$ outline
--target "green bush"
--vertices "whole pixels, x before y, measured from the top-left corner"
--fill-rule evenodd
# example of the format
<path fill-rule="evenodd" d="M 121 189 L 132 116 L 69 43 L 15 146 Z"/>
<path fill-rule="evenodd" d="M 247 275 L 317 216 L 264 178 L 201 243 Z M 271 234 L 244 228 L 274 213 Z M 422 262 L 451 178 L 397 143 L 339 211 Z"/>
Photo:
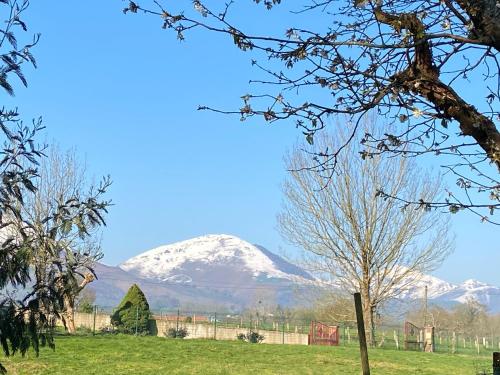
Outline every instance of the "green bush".
<path fill-rule="evenodd" d="M 265 337 L 257 332 L 250 330 L 247 334 L 241 333 L 237 335 L 237 339 L 241 341 L 245 341 L 251 343 L 259 343 L 263 341 Z"/>
<path fill-rule="evenodd" d="M 164 335 L 170 338 L 180 338 L 182 339 L 189 335 L 186 328 L 184 328 L 182 327 L 177 329 L 173 328 L 168 329 L 168 331 Z"/>
<path fill-rule="evenodd" d="M 133 334 L 137 333 L 142 335 L 149 334 L 149 327 L 148 323 L 151 315 L 149 308 L 149 305 L 144 294 L 136 284 L 133 284 L 115 311 L 111 316 L 111 323 L 119 332 Z"/>

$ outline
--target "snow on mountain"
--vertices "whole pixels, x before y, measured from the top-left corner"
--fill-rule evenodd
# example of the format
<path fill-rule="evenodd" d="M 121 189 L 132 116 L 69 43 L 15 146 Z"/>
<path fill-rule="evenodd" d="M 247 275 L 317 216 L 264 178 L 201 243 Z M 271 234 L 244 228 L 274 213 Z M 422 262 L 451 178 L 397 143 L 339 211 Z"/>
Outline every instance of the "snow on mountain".
<path fill-rule="evenodd" d="M 233 310 L 239 310 L 258 301 L 273 301 L 284 306 L 291 306 L 310 301 L 312 294 L 323 288 L 340 288 L 334 284 L 322 284 L 307 272 L 261 246 L 252 244 L 235 236 L 220 234 L 213 234 L 158 247 L 138 255 L 126 261 L 117 267 L 109 267 L 102 265 L 96 269 L 99 279 L 94 283 L 98 290 L 97 296 L 106 303 L 115 304 L 131 283 L 138 283 L 143 289 L 153 305 L 159 308 L 174 307 L 187 303 L 209 306 L 224 305 Z M 423 299 L 426 285 L 429 302 L 447 306 L 459 303 L 463 303 L 472 298 L 487 306 L 491 312 L 500 312 L 500 288 L 475 280 L 467 280 L 460 284 L 454 284 L 428 274 L 419 274 L 416 281 L 411 283 L 398 298 L 405 300 Z"/>
<path fill-rule="evenodd" d="M 303 282 L 313 278 L 306 272 L 263 248 L 249 243 L 235 236 L 220 234 L 218 235 L 208 235 L 159 247 L 145 252 L 126 261 L 119 266 L 123 270 L 134 274 L 140 277 L 164 281 L 191 282 L 192 276 L 185 273 L 188 268 L 191 273 L 201 272 L 210 266 L 214 267 L 224 265 L 238 267 L 243 272 L 251 273 L 252 277 L 285 279 L 292 281 Z"/>
<path fill-rule="evenodd" d="M 451 283 L 445 281 L 434 276 L 427 274 L 418 274 L 415 281 L 400 294 L 400 298 L 409 299 L 417 299 L 424 298 L 425 290 L 425 286 L 427 286 L 427 294 L 429 299 L 433 299 L 438 298 L 444 294 L 456 289 L 457 286 Z"/>
<path fill-rule="evenodd" d="M 428 300 L 433 303 L 447 305 L 457 303 L 466 303 L 468 300 L 473 299 L 482 304 L 486 305 L 491 312 L 500 312 L 500 287 L 495 286 L 482 282 L 473 279 L 469 279 L 459 284 L 455 284 L 447 282 L 434 276 L 423 274 L 419 278 L 411 287 L 401 294 L 400 298 L 407 299 L 420 299 L 424 298 L 425 288 L 427 285 Z"/>
<path fill-rule="evenodd" d="M 500 288 L 486 283 L 471 279 L 469 279 L 460 284 L 456 285 L 454 289 L 448 292 L 443 294 L 437 298 L 437 301 L 453 301 L 461 303 L 465 303 L 468 299 L 473 299 L 487 306 L 493 312 L 500 312 Z"/>

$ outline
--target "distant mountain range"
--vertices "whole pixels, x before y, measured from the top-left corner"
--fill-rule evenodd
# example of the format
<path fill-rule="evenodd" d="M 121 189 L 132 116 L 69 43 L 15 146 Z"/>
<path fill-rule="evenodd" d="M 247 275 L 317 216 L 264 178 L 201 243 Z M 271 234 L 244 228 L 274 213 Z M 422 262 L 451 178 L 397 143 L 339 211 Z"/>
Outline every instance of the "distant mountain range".
<path fill-rule="evenodd" d="M 96 291 L 96 301 L 98 305 L 111 308 L 117 305 L 132 283 L 137 283 L 145 293 L 153 309 L 174 309 L 180 307 L 184 309 L 221 309 L 235 311 L 260 303 L 279 304 L 283 306 L 304 305 L 311 301 L 311 295 L 319 290 L 317 280 L 306 271 L 259 245 L 252 245 L 236 236 L 222 235 L 209 235 L 158 247 L 140 254 L 115 267 L 97 264 L 95 268 L 98 278 L 90 287 Z M 452 284 L 430 275 L 422 275 L 419 281 L 400 296 L 403 300 L 422 299 L 424 292 L 424 285 L 428 286 L 428 296 L 430 303 L 449 305 L 472 298 L 487 306 L 491 312 L 500 312 L 500 288 L 473 280 L 468 280 L 461 284 Z"/>

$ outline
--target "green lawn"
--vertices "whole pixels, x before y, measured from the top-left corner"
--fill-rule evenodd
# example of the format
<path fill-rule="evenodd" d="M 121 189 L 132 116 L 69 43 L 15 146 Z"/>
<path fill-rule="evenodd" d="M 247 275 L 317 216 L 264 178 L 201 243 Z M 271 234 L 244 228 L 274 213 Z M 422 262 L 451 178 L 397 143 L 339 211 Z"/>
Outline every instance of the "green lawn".
<path fill-rule="evenodd" d="M 66 375 L 87 374 L 112 375 L 133 374 L 137 375 L 158 374 L 309 374 L 360 374 L 359 351 L 355 346 L 328 347 L 254 344 L 226 341 L 196 340 L 179 340 L 156 337 L 140 337 L 117 335 L 98 336 L 58 337 L 56 341 L 56 352 L 43 348 L 38 359 L 31 353 L 25 357 L 16 356 L 9 358 L 0 357 L 0 361 L 7 367 L 9 374 L 44 375 Z M 461 374 L 476 374 L 481 370 L 491 370 L 491 356 L 456 355 L 433 353 L 432 354 L 381 349 L 371 350 L 369 355 L 373 374 L 387 375 L 396 374 Z"/>

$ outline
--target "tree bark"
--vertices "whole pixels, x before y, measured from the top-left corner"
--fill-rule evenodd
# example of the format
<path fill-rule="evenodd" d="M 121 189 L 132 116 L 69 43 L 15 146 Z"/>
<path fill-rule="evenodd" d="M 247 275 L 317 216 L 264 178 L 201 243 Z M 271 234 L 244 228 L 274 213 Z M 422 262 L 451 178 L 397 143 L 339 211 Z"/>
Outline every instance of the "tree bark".
<path fill-rule="evenodd" d="M 425 33 L 425 27 L 415 14 L 406 14 L 394 15 L 383 12 L 380 6 L 375 9 L 375 16 L 379 22 L 389 25 L 396 31 L 406 29 L 412 33 L 415 43 L 415 54 L 409 67 L 404 71 L 392 77 L 394 87 L 410 91 L 426 99 L 442 112 L 445 119 L 455 119 L 459 124 L 462 135 L 471 136 L 486 153 L 491 162 L 495 164 L 500 172 L 500 133 L 492 120 L 480 112 L 473 106 L 464 101 L 451 87 L 443 83 L 439 78 L 439 72 L 435 65 L 430 44 Z M 499 18 L 489 11 L 488 4 L 493 6 L 493 12 L 496 12 L 496 3 L 492 0 L 478 0 L 474 1 L 458 1 L 465 10 L 473 13 L 477 19 L 476 28 L 482 32 L 489 32 L 485 37 L 489 39 L 482 44 L 490 45 L 498 50 L 500 46 L 500 25 Z M 481 4 L 483 5 L 482 12 L 478 10 Z"/>
<path fill-rule="evenodd" d="M 65 327 L 69 334 L 75 334 L 76 330 L 74 317 L 75 313 L 75 301 L 76 297 L 85 287 L 88 284 L 94 280 L 94 276 L 90 273 L 87 273 L 81 283 L 75 291 L 70 291 L 66 292 L 63 298 L 64 308 L 62 315 L 63 322 Z"/>
<path fill-rule="evenodd" d="M 365 322 L 365 326 L 367 341 L 371 347 L 375 347 L 376 343 L 375 334 L 375 330 L 374 319 L 373 314 L 374 310 L 370 296 L 370 294 L 367 288 L 362 288 L 361 293 L 362 298 L 363 302 L 363 314 Z"/>
<path fill-rule="evenodd" d="M 74 307 L 69 300 L 69 298 L 65 297 L 64 300 L 64 311 L 62 315 L 64 324 L 66 329 L 69 334 L 75 334 L 76 332 L 75 322 L 74 317 Z"/>
<path fill-rule="evenodd" d="M 457 2 L 462 9 L 466 12 L 472 22 L 473 27 L 470 32 L 471 36 L 475 38 L 483 44 L 491 46 L 500 52 L 500 11 L 497 9 L 498 5 L 498 0 L 457 0 Z"/>

